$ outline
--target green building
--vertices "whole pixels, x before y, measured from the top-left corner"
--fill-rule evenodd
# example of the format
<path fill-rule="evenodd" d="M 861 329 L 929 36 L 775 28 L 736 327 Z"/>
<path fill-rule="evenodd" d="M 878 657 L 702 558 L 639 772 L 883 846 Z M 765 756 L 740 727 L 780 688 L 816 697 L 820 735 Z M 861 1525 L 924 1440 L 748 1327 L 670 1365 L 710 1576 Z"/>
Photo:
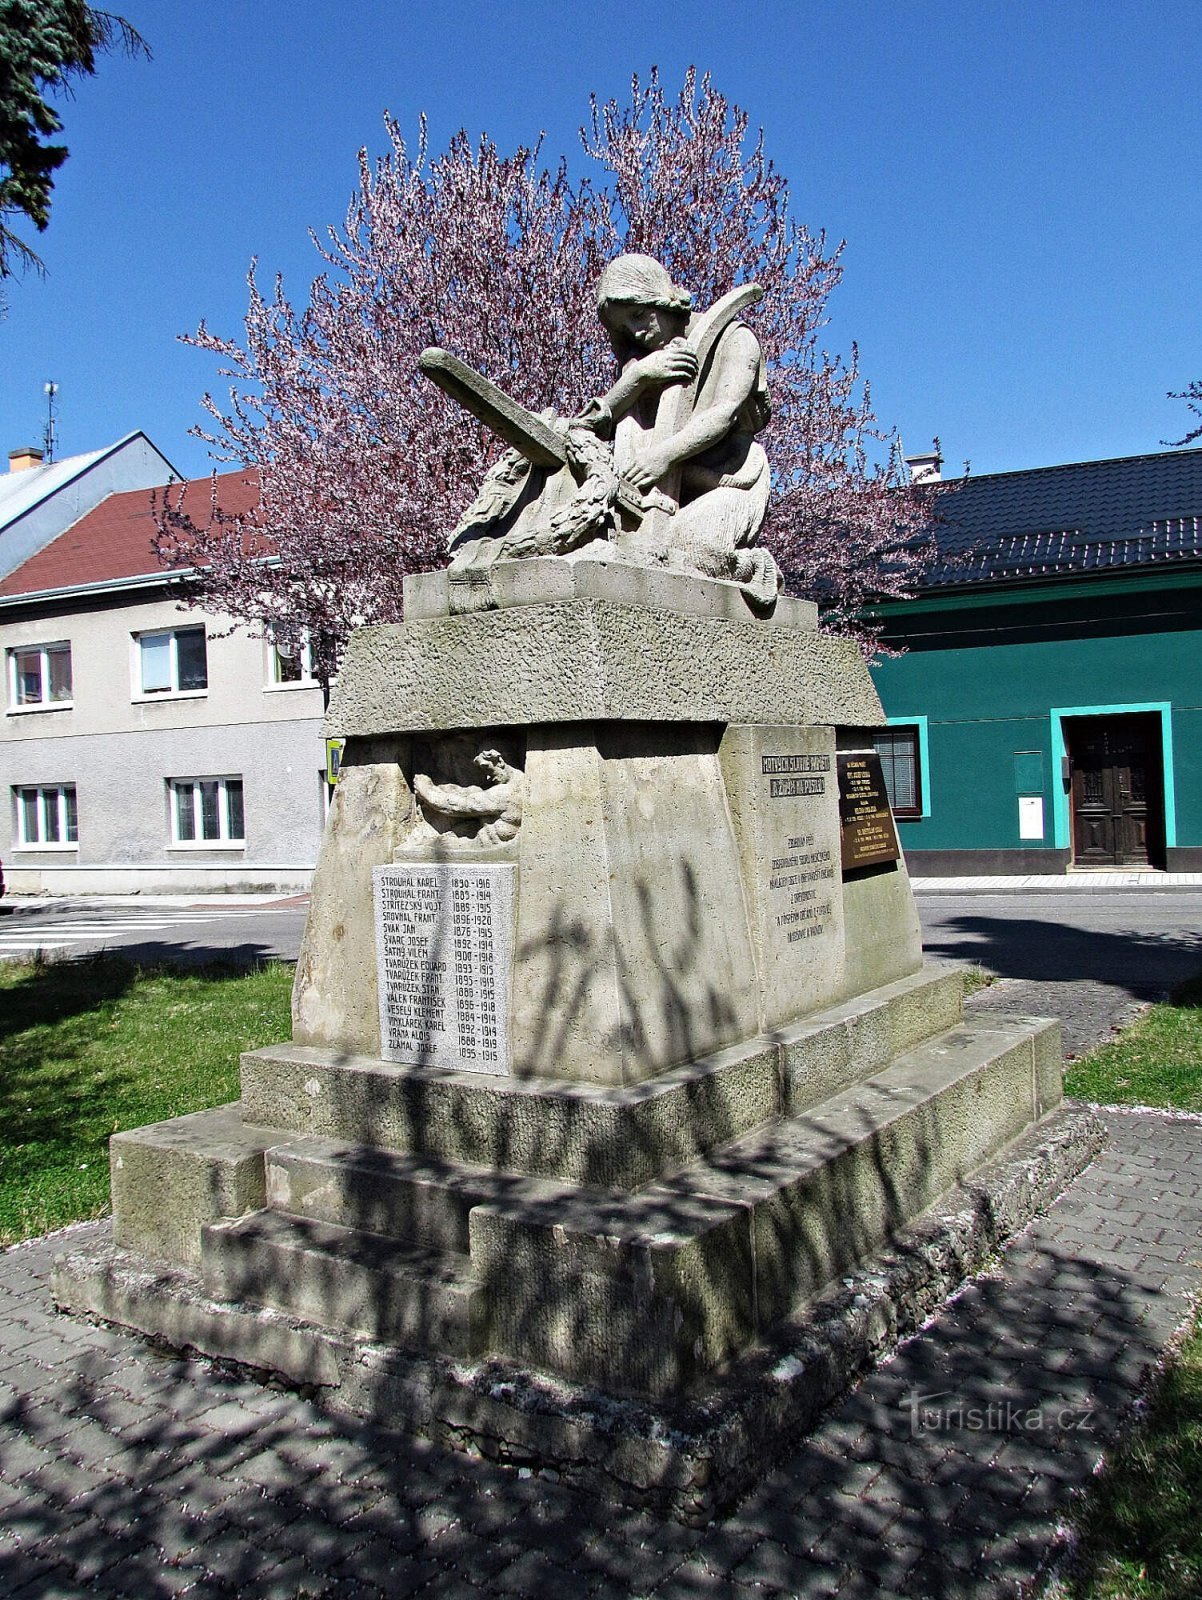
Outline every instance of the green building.
<path fill-rule="evenodd" d="M 940 558 L 916 599 L 882 605 L 886 641 L 906 652 L 873 668 L 891 728 L 878 741 L 911 872 L 924 875 L 1064 872 L 1089 867 L 1202 870 L 1202 449 L 939 481 L 934 488 Z"/>

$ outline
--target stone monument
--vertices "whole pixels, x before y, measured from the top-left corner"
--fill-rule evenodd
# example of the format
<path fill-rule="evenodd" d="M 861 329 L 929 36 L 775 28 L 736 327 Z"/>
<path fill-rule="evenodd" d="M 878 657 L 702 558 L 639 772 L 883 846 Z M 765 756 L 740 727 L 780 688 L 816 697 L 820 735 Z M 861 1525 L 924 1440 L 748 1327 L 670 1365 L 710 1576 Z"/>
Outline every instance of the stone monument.
<path fill-rule="evenodd" d="M 624 256 L 605 269 L 597 299 L 619 363 L 613 386 L 571 419 L 532 415 L 446 351 L 426 351 L 422 370 L 496 430 L 508 446 L 451 536 L 449 568 L 406 580 L 404 623 L 361 629 L 351 641 L 328 720 L 346 743 L 295 978 L 292 1041 L 243 1056 L 241 1102 L 113 1138 L 114 1242 L 66 1257 L 56 1275 L 61 1305 L 316 1387 L 339 1405 L 696 1518 L 738 1492 L 890 1337 L 912 1326 L 1097 1148 L 1093 1122 L 1063 1109 L 1057 1023 L 964 1015 L 959 971 L 923 965 L 919 925 L 870 735 L 884 717 L 857 647 L 819 632 L 813 605 L 782 597 L 776 564 L 757 540 L 767 501 L 767 389 L 758 341 L 738 316 L 760 293 L 739 288 L 705 313 L 648 257 Z"/>

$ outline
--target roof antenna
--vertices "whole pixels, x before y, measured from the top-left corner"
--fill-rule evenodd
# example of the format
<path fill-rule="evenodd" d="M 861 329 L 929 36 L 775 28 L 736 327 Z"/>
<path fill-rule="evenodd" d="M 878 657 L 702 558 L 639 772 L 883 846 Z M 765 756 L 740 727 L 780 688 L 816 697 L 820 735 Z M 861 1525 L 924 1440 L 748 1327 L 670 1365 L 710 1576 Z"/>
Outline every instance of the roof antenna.
<path fill-rule="evenodd" d="M 43 460 L 46 465 L 52 463 L 55 458 L 56 436 L 55 401 L 59 386 L 56 382 L 48 381 L 44 385 L 44 391 L 47 398 L 47 417 L 43 437 Z"/>

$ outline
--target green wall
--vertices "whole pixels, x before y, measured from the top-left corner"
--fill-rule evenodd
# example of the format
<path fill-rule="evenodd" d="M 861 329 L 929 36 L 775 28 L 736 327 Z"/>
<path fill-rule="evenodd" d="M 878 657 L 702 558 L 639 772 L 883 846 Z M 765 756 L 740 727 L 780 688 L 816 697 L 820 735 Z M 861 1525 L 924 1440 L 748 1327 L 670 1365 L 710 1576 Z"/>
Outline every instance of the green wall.
<path fill-rule="evenodd" d="M 1053 762 L 1051 708 L 1171 704 L 1177 846 L 1202 846 L 1202 591 L 1189 585 L 1188 608 L 1170 617 L 1139 616 L 1136 633 L 1118 631 L 1120 607 L 1109 600 L 1106 619 L 1082 617 L 1079 599 L 1070 607 L 1029 592 L 1014 594 L 1007 604 L 991 596 L 988 614 L 968 606 L 922 602 L 890 608 L 888 638 L 909 646 L 908 654 L 879 662 L 872 670 L 888 717 L 924 716 L 928 718 L 929 758 L 928 784 L 929 817 L 900 824 L 905 849 L 1039 849 L 1041 841 L 1019 838 L 1018 794 L 1031 792 L 1031 761 L 1015 762 L 1019 752 L 1041 751 L 1045 848 L 1054 848 L 1052 785 L 1062 783 L 1058 760 Z"/>

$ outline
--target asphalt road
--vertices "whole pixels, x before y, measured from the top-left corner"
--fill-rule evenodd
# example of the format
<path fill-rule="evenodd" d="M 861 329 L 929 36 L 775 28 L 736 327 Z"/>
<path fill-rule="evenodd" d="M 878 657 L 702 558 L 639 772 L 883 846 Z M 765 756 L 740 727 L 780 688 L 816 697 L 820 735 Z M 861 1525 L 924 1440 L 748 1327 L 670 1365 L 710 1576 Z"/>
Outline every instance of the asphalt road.
<path fill-rule="evenodd" d="M 975 996 L 975 1007 L 1057 1017 L 1063 1021 L 1066 1053 L 1079 1055 L 1127 1021 L 1140 1006 L 1163 998 L 1176 986 L 1202 970 L 1202 892 L 1179 890 L 1158 893 L 989 895 L 918 897 L 927 954 L 975 963 L 1004 980 Z"/>
<path fill-rule="evenodd" d="M 1067 1052 L 1077 1055 L 1120 1025 L 1141 1005 L 1159 998 L 1202 969 L 1202 892 L 1176 891 L 1105 895 L 1091 893 L 936 895 L 918 897 L 927 953 L 976 963 L 1002 980 L 976 997 L 975 1006 L 1062 1018 Z M 99 899 L 0 901 L 0 957 L 28 957 L 37 947 L 60 957 L 110 947 L 142 962 L 171 961 L 191 965 L 219 959 L 239 963 L 296 958 L 307 910 L 303 896 L 266 902 L 190 900 L 184 897 Z"/>
<path fill-rule="evenodd" d="M 144 964 L 163 962 L 192 966 L 219 960 L 245 966 L 272 959 L 291 961 L 297 957 L 307 909 L 306 896 L 254 901 L 191 900 L 176 896 L 0 901 L 0 959 L 28 959 L 37 949 L 56 959 L 110 948 Z"/>

